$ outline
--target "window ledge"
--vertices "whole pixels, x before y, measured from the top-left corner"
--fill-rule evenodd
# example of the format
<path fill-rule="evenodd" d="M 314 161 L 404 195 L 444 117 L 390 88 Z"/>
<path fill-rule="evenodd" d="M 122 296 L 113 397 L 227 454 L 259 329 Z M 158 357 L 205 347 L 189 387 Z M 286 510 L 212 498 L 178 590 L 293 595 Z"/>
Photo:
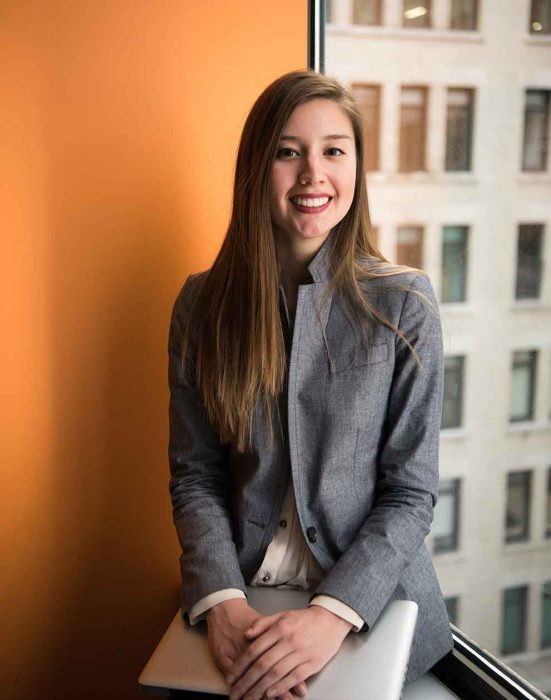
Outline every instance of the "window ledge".
<path fill-rule="evenodd" d="M 551 46 L 551 34 L 527 34 L 525 37 L 525 43 L 530 45 Z"/>
<path fill-rule="evenodd" d="M 551 304 L 545 303 L 540 299 L 526 299 L 524 300 L 517 300 L 512 303 L 510 307 L 511 311 L 517 312 L 518 311 L 530 310 L 545 311 L 551 311 Z"/>
<path fill-rule="evenodd" d="M 327 35 L 364 36 L 395 39 L 409 39 L 426 41 L 433 40 L 457 43 L 457 42 L 485 44 L 484 36 L 479 31 L 420 28 L 414 28 L 368 25 L 338 24 L 327 23 L 326 28 Z"/>
<path fill-rule="evenodd" d="M 474 311 L 473 307 L 470 303 L 466 302 L 445 302 L 439 301 L 440 309 L 441 313 L 449 313 L 455 315 L 472 315 Z"/>
<path fill-rule="evenodd" d="M 445 428 L 440 430 L 440 438 L 448 440 L 449 439 L 466 439 L 469 435 L 465 428 Z"/>
<path fill-rule="evenodd" d="M 433 547 L 431 547 L 432 556 L 436 559 L 439 565 L 448 565 L 453 566 L 465 563 L 466 559 L 463 553 L 457 550 L 449 551 L 435 552 Z"/>
<path fill-rule="evenodd" d="M 519 184 L 551 184 L 551 174 L 547 171 L 525 171 L 518 174 L 518 180 Z"/>
<path fill-rule="evenodd" d="M 510 423 L 507 428 L 507 434 L 518 434 L 551 431 L 551 421 L 538 421 L 540 422 L 532 421 L 518 421 L 520 422 Z"/>
<path fill-rule="evenodd" d="M 541 552 L 548 551 L 549 547 L 549 541 L 534 541 L 530 539 L 522 541 L 506 543 L 502 543 L 501 554 L 504 556 L 512 555 L 516 556 L 520 553 L 530 554 L 536 552 Z"/>
<path fill-rule="evenodd" d="M 413 183 L 434 184 L 441 186 L 450 185 L 463 185 L 474 186 L 479 184 L 479 180 L 472 172 L 468 171 L 463 172 L 457 171 L 426 171 L 419 171 L 404 172 L 396 171 L 392 172 L 384 171 L 368 171 L 366 174 L 368 181 L 372 183 L 398 184 L 405 183 L 409 185 Z"/>

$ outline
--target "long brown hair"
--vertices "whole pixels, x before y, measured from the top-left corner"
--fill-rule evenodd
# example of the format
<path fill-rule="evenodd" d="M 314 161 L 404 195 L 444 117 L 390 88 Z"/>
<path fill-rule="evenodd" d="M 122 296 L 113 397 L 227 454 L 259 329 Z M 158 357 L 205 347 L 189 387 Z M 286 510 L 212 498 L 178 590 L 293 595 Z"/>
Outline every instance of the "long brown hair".
<path fill-rule="evenodd" d="M 358 321 L 365 339 L 366 315 L 390 328 L 401 337 L 418 359 L 414 349 L 401 331 L 379 313 L 362 294 L 361 282 L 376 276 L 394 275 L 414 269 L 392 264 L 381 254 L 374 240 L 370 221 L 364 167 L 364 142 L 361 117 L 353 98 L 338 81 L 312 71 L 300 70 L 285 74 L 269 85 L 257 99 L 246 120 L 241 137 L 236 163 L 231 220 L 220 250 L 211 268 L 206 272 L 182 330 L 182 362 L 186 360 L 192 329 L 196 351 L 192 360 L 194 380 L 203 400 L 209 420 L 215 427 L 222 442 L 232 442 L 241 452 L 251 445 L 253 415 L 259 406 L 263 409 L 273 438 L 272 423 L 278 395 L 282 391 L 286 368 L 286 357 L 279 305 L 279 270 L 269 203 L 270 177 L 283 127 L 297 106 L 315 98 L 325 98 L 336 102 L 349 118 L 354 132 L 357 168 L 354 197 L 349 211 L 331 232 L 330 266 L 332 275 L 325 296 L 333 289 L 338 289 L 350 314 Z"/>

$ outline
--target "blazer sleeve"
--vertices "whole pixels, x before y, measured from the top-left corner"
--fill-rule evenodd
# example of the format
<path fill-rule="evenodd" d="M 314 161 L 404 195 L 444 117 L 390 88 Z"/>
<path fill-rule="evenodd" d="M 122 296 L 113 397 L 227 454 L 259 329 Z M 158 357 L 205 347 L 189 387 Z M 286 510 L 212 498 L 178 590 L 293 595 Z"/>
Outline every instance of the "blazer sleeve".
<path fill-rule="evenodd" d="M 214 428 L 207 419 L 205 408 L 199 393 L 194 384 L 193 374 L 194 343 L 190 343 L 185 370 L 180 367 L 182 323 L 190 311 L 191 294 L 197 275 L 191 275 L 186 281 L 174 304 L 170 324 L 168 348 L 169 356 L 168 376 L 170 393 L 169 410 L 169 454 L 170 476 L 169 488 L 173 511 L 173 518 L 181 548 L 180 565 L 182 581 L 182 611 L 185 615 L 199 600 L 216 591 L 223 589 L 238 589 L 246 592 L 245 582 L 239 566 L 228 508 L 230 487 L 227 447 L 221 444 Z"/>
<path fill-rule="evenodd" d="M 405 296 L 398 326 L 419 355 L 421 368 L 406 344 L 396 335 L 395 365 L 378 460 L 377 494 L 374 505 L 352 542 L 318 586 L 313 595 L 322 594 L 331 595 L 347 604 L 361 616 L 369 629 L 374 623 L 395 589 L 404 570 L 420 548 L 429 532 L 438 495 L 439 438 L 443 398 L 443 345 L 441 324 L 434 292 L 428 277 L 417 274 Z M 415 288 L 427 297 L 431 305 L 414 293 Z"/>

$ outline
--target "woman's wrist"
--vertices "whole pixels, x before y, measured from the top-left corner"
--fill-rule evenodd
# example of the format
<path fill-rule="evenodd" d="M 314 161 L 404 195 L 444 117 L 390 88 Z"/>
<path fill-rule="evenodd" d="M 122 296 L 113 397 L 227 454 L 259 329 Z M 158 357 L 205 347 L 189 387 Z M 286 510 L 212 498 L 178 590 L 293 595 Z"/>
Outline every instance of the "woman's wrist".
<path fill-rule="evenodd" d="M 325 619 L 330 621 L 332 625 L 333 625 L 341 631 L 344 638 L 354 626 L 352 623 L 337 615 L 326 608 L 316 605 L 310 605 L 307 609 L 318 615 L 321 619 Z"/>

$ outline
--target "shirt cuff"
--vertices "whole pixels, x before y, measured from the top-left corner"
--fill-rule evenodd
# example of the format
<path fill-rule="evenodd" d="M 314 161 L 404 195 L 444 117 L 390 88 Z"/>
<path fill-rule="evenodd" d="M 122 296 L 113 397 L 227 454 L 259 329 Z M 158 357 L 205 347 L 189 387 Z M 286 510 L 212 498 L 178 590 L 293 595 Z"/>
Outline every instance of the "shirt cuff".
<path fill-rule="evenodd" d="M 325 595 L 315 595 L 308 605 L 317 605 L 326 609 L 345 620 L 353 625 L 352 631 L 359 632 L 364 625 L 364 620 L 350 607 L 333 597 Z"/>
<path fill-rule="evenodd" d="M 204 597 L 194 604 L 188 614 L 190 625 L 194 625 L 201 620 L 205 619 L 208 612 L 213 606 L 218 604 L 227 600 L 240 598 L 246 600 L 246 595 L 242 590 L 229 588 L 214 592 Z"/>

